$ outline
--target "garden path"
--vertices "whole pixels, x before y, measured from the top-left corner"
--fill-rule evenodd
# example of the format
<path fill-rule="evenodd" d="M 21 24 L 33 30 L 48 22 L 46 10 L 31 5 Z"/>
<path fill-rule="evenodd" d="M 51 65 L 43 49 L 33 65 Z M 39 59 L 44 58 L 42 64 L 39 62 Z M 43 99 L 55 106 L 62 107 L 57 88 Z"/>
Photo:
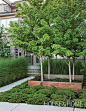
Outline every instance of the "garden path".
<path fill-rule="evenodd" d="M 11 89 L 17 85 L 19 85 L 24 82 L 28 80 L 30 80 L 36 77 L 32 76 L 31 76 L 26 78 L 25 78 L 21 80 L 19 80 L 16 82 L 10 84 L 2 87 L 0 88 L 0 92 L 2 92 L 7 91 Z"/>

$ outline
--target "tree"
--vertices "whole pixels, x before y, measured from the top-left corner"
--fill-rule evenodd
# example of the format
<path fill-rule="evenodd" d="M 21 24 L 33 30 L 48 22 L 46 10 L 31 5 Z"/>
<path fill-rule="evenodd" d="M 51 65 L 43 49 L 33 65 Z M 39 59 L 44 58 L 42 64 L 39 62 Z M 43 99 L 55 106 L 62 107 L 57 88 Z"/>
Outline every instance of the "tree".
<path fill-rule="evenodd" d="M 42 57 L 43 56 L 49 56 L 49 63 L 48 61 L 49 67 L 48 76 L 50 79 L 50 58 L 53 48 L 52 50 L 51 46 L 53 43 L 53 36 L 54 38 L 51 25 L 53 17 L 54 17 L 54 13 L 52 17 L 51 14 L 52 12 L 53 14 L 54 8 L 53 10 L 54 6 L 51 4 L 53 4 L 52 0 L 45 0 L 47 1 L 41 0 L 36 0 L 30 1 L 32 0 L 26 0 L 24 1 L 29 1 L 27 2 L 31 5 L 29 5 L 25 2 L 23 2 L 23 4 L 18 3 L 17 6 L 17 7 L 21 8 L 19 9 L 21 10 L 16 12 L 16 17 L 19 17 L 23 19 L 23 20 L 20 24 L 22 25 L 20 25 L 15 22 L 10 22 L 10 27 L 12 28 L 8 29 L 7 30 L 12 34 L 8 37 L 13 41 L 13 45 L 20 46 L 18 47 L 23 47 L 23 49 L 24 49 L 28 52 L 33 53 L 38 56 Z"/>
<path fill-rule="evenodd" d="M 71 81 L 71 72 L 70 59 L 72 56 L 73 60 L 73 80 L 74 78 L 74 71 L 75 57 L 83 55 L 85 55 L 85 50 L 83 50 L 83 48 L 85 44 L 84 40 L 85 38 L 82 34 L 81 36 L 81 31 L 79 27 L 81 23 L 82 22 L 83 22 L 85 18 L 85 13 L 86 15 L 85 11 L 82 10 L 82 6 L 81 3 L 83 3 L 79 0 L 74 1 L 73 0 L 71 4 L 71 0 L 68 1 L 68 0 L 63 1 L 63 0 L 60 2 L 59 0 L 59 3 L 58 18 L 56 18 L 54 19 L 54 23 L 53 27 L 55 31 L 54 34 L 55 32 L 55 39 L 53 39 L 57 42 L 53 45 L 54 50 L 55 48 L 54 54 L 59 54 L 64 56 L 68 56 L 67 57 L 69 61 L 69 64 L 67 63 L 69 67 L 69 73 L 70 83 Z"/>
<path fill-rule="evenodd" d="M 43 53 L 44 56 L 48 56 L 48 79 L 50 79 L 50 58 L 52 51 L 53 53 L 52 47 L 51 47 L 53 42 L 53 38 L 52 27 L 50 27 L 50 26 L 45 20 L 41 20 L 41 25 L 43 26 L 37 26 L 35 27 L 33 32 L 35 36 L 38 36 L 40 40 L 40 42 L 43 47 L 44 52 Z M 45 18 L 46 18 L 46 17 L 45 16 Z M 48 20 L 48 22 L 49 22 L 49 21 Z"/>
<path fill-rule="evenodd" d="M 59 41 L 61 40 L 57 40 L 57 37 L 58 39 L 61 35 L 61 39 L 63 36 L 65 32 L 66 34 L 66 30 L 69 26 L 70 28 L 70 24 L 68 26 L 67 22 L 70 23 L 70 17 L 71 19 L 72 17 L 71 21 L 73 24 L 73 17 L 78 14 L 79 11 L 74 9 L 75 8 L 71 8 L 72 6 L 66 4 L 66 2 L 71 3 L 67 1 L 69 0 L 65 0 L 65 3 L 64 1 L 64 0 L 59 1 L 59 0 L 26 0 L 24 1 L 28 1 L 29 5 L 25 2 L 16 4 L 18 5 L 16 6 L 19 7 L 20 11 L 17 11 L 15 17 L 23 18 L 22 19 L 23 21 L 19 24 L 15 22 L 10 22 L 10 29 L 6 29 L 12 34 L 8 37 L 13 41 L 13 45 L 15 45 L 21 47 L 26 51 L 32 53 L 33 53 L 38 56 L 42 57 L 43 56 L 50 56 L 53 50 L 52 48 L 51 50 L 51 45 L 54 44 L 60 44 L 59 46 L 62 48 L 63 52 L 61 52 L 59 49 L 59 53 L 63 53 L 64 54 L 70 59 L 70 56 L 74 54 L 70 51 L 72 50 L 67 49 L 67 45 L 64 42 L 62 46 L 60 45 L 63 43 Z M 57 24 L 58 18 L 59 20 L 59 27 L 55 26 Z M 62 26 L 66 26 L 63 28 L 62 30 Z M 71 31 L 69 30 L 68 30 L 67 33 Z M 76 6 L 77 10 L 78 9 L 77 7 L 79 6 Z M 66 50 L 66 54 L 65 54 L 65 50 Z M 71 27 L 73 28 L 72 24 Z M 72 15 L 71 16 L 71 17 L 68 16 Z M 61 22 L 62 20 L 63 24 Z M 64 25 L 67 24 L 67 26 Z M 64 46 L 65 44 L 65 47 L 62 47 Z M 67 16 L 67 21 L 66 19 Z M 41 74 L 43 75 L 42 72 Z M 66 9 L 67 7 L 67 11 Z M 69 7 L 69 11 L 68 9 Z M 65 9 L 65 13 L 64 11 Z M 75 14 L 74 12 L 75 10 Z M 58 54 L 57 52 L 56 54 Z M 65 4 L 65 7 L 64 5 Z M 77 25 L 78 27 L 78 24 Z M 56 33 L 57 32 L 59 33 Z M 65 39 L 66 41 L 66 38 Z"/>
<path fill-rule="evenodd" d="M 26 52 L 34 53 L 36 55 L 42 59 L 40 59 L 41 61 L 41 79 L 43 82 L 43 70 L 42 66 L 43 56 L 42 58 L 43 54 L 43 50 L 44 50 L 40 41 L 39 37 L 35 36 L 33 33 L 34 28 L 36 24 L 39 25 L 41 25 L 40 18 L 41 18 L 41 14 L 40 9 L 42 4 L 40 3 L 43 3 L 43 0 L 39 1 L 41 0 L 37 1 L 39 0 L 34 0 L 32 1 L 28 0 L 28 1 L 30 5 L 29 5 L 25 2 L 22 4 L 18 3 L 17 6 L 18 7 L 20 8 L 20 11 L 16 13 L 16 17 L 19 17 L 23 19 L 23 21 L 19 24 L 15 22 L 10 22 L 10 27 L 12 28 L 8 29 L 7 28 L 8 32 L 12 33 L 9 36 L 9 37 L 12 41 L 14 46 L 18 46 L 23 48 Z"/>
<path fill-rule="evenodd" d="M 0 27 L 0 57 L 8 57 L 12 55 L 8 54 L 11 52 L 6 48 L 10 47 L 6 45 L 10 42 L 5 42 L 7 41 L 6 37 L 3 33 L 3 27 L 4 26 Z"/>
<path fill-rule="evenodd" d="M 51 15 L 52 12 L 53 14 L 54 8 L 53 10 L 54 6 L 52 4 L 54 3 L 50 0 L 46 0 L 42 5 L 39 11 L 41 12 L 39 12 L 40 14 L 38 19 L 38 21 L 39 19 L 38 24 L 35 25 L 33 33 L 34 33 L 34 35 L 40 38 L 41 44 L 43 47 L 44 51 L 43 55 L 46 56 L 48 56 L 48 79 L 50 79 L 50 58 L 53 51 L 52 47 L 51 47 L 54 41 L 53 42 L 54 35 L 52 31 L 53 31 L 52 28 L 52 20 L 54 16 Z M 40 20 L 40 25 L 39 23 Z"/>

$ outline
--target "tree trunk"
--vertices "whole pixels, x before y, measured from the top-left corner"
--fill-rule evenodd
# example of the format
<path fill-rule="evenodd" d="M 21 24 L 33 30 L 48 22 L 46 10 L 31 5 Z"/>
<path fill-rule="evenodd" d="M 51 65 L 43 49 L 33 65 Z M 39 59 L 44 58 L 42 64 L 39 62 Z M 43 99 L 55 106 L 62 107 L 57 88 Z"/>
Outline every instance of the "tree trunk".
<path fill-rule="evenodd" d="M 75 59 L 73 57 L 73 78 L 72 78 L 74 81 L 74 77 L 75 73 L 74 74 L 75 68 Z"/>
<path fill-rule="evenodd" d="M 48 56 L 48 79 L 50 79 L 50 56 Z"/>
<path fill-rule="evenodd" d="M 57 54 L 56 56 L 56 61 L 57 59 Z"/>
<path fill-rule="evenodd" d="M 69 80 L 71 83 L 71 68 L 70 61 L 70 57 L 68 58 L 69 60 Z"/>
<path fill-rule="evenodd" d="M 41 65 L 41 81 L 43 81 L 43 59 L 41 55 L 41 61 L 40 59 Z"/>

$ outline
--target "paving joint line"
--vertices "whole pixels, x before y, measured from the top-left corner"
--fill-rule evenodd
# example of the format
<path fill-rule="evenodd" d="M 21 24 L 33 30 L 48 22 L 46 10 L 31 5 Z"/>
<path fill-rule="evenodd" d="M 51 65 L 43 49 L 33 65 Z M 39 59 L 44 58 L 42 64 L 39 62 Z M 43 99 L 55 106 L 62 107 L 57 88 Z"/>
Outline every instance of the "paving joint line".
<path fill-rule="evenodd" d="M 73 109 L 73 111 L 75 110 L 75 106 Z"/>
<path fill-rule="evenodd" d="M 17 108 L 20 104 L 18 105 L 11 110 L 9 111 L 12 111 Z"/>

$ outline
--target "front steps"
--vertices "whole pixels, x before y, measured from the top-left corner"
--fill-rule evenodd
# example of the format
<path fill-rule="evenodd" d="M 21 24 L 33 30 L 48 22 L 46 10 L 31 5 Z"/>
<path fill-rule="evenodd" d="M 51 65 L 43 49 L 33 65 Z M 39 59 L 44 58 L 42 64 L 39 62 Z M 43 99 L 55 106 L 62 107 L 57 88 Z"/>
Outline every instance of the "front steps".
<path fill-rule="evenodd" d="M 40 74 L 40 69 L 39 64 L 35 64 L 37 65 L 32 65 L 28 66 L 28 75 L 33 76 L 40 75 L 41 73 Z"/>

